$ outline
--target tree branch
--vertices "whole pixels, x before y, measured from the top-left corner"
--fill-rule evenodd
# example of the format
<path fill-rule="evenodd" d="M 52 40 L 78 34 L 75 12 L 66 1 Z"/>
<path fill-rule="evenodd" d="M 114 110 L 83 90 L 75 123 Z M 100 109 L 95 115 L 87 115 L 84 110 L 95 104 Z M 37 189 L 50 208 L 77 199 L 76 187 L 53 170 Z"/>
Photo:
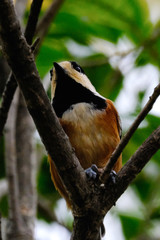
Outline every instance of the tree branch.
<path fill-rule="evenodd" d="M 32 175 L 34 170 L 33 166 L 32 166 L 34 162 L 32 156 L 32 149 L 31 145 L 29 145 L 33 131 L 32 123 L 26 109 L 25 104 L 23 106 L 18 104 L 18 111 L 16 111 L 16 107 L 12 103 L 11 112 L 9 115 L 7 129 L 5 136 L 6 136 L 6 165 L 9 189 L 8 193 L 9 205 L 10 208 L 7 232 L 7 239 L 33 239 L 34 225 L 35 211 L 36 207 L 35 201 L 35 179 Z M 12 98 L 17 86 L 17 83 L 12 73 L 9 83 L 12 88 L 9 88 L 12 92 L 11 96 Z M 32 6 L 32 11 L 30 15 L 31 19 L 33 15 L 38 18 L 38 16 L 34 14 L 33 10 L 37 9 L 36 3 L 41 2 L 39 6 L 38 13 L 41 7 L 42 1 L 35 0 Z M 7 105 L 8 109 L 11 102 L 10 94 L 9 97 L 9 105 L 8 102 L 7 96 L 6 94 L 3 100 Z M 28 41 L 32 41 L 32 36 L 25 33 Z M 25 131 L 21 132 L 24 125 L 24 121 L 22 121 L 22 116 L 25 120 Z M 30 22 L 30 26 L 33 27 L 34 26 L 34 22 Z M 28 153 L 26 153 L 26 147 L 30 147 Z M 19 92 L 17 92 L 16 96 L 19 101 Z M 7 113 L 3 119 L 7 119 Z M 28 141 L 22 137 L 27 137 Z M 15 126 L 18 126 L 18 132 Z M 15 121 L 19 121 L 17 125 Z M 17 163 L 19 167 L 17 169 Z M 3 112 L 5 112 L 5 108 Z M 5 124 L 5 120 L 3 123 Z M 17 140 L 15 143 L 15 139 Z"/>
<path fill-rule="evenodd" d="M 17 82 L 16 82 L 14 77 L 11 73 L 4 89 L 4 91 L 2 97 L 2 102 L 0 110 L 0 136 L 2 136 L 3 131 L 5 124 L 7 120 L 8 113 L 11 103 L 13 99 L 14 94 L 17 87 Z"/>
<path fill-rule="evenodd" d="M 1 97 L 4 91 L 5 86 L 7 82 L 8 78 L 10 74 L 10 69 L 7 62 L 3 57 L 4 56 L 0 56 L 0 73 L 1 71 L 0 78 L 0 95 Z M 15 8 L 16 10 L 17 16 L 21 24 L 23 24 L 22 17 L 24 16 L 24 12 L 26 7 L 26 4 L 28 0 L 16 0 L 15 4 Z M 1 51 L 0 50 L 0 55 L 1 55 Z M 0 44 L 1 46 L 1 42 Z"/>
<path fill-rule="evenodd" d="M 17 87 L 17 83 L 12 73 L 9 78 L 5 87 L 2 99 L 2 102 L 0 110 L 0 135 L 1 137 L 7 118 L 9 109 L 14 95 L 15 91 Z M 31 7 L 31 9 L 28 21 L 25 32 L 25 37 L 29 44 L 31 44 L 35 31 L 38 19 L 43 0 L 33 0 Z"/>
<path fill-rule="evenodd" d="M 48 152 L 55 163 L 60 175 L 62 177 L 67 190 L 68 190 L 70 197 L 77 205 L 81 205 L 87 193 L 86 184 L 85 186 L 86 179 L 86 175 L 74 153 L 74 152 L 68 140 L 68 138 L 64 132 L 52 108 L 40 81 L 39 77 L 34 61 L 34 57 L 30 49 L 21 33 L 19 24 L 15 14 L 13 4 L 11 0 L 2 0 L 0 3 L 0 10 L 2 13 L 0 17 L 1 30 L 0 34 L 3 41 L 3 49 L 5 53 L 9 63 L 14 73 L 22 91 L 25 98 L 28 109 L 36 125 L 42 140 Z M 64 165 L 64 160 L 66 164 Z M 17 52 L 19 53 L 17 56 Z"/>
<path fill-rule="evenodd" d="M 16 134 L 15 138 L 17 158 L 16 157 L 17 167 L 16 171 L 18 178 L 19 200 L 20 209 L 20 213 L 22 217 L 23 221 L 22 223 L 25 235 L 26 236 L 22 238 L 30 239 L 34 239 L 34 222 L 36 214 L 36 205 L 37 201 L 36 186 L 36 169 L 37 171 L 36 161 L 33 144 L 34 124 L 32 119 L 30 115 L 27 110 L 22 93 L 18 90 L 18 102 L 16 120 L 15 128 L 16 130 Z"/>
<path fill-rule="evenodd" d="M 42 6 L 43 0 L 33 0 L 31 7 L 29 16 L 25 31 L 24 35 L 25 35 L 26 40 L 29 45 L 33 44 L 32 43 L 33 38 L 35 33 L 38 20 L 38 19 L 40 12 Z"/>
<path fill-rule="evenodd" d="M 117 175 L 117 180 L 116 184 L 108 180 L 107 184 L 99 184 L 99 182 L 92 180 L 87 180 L 85 173 L 76 157 L 67 137 L 62 128 L 53 110 L 42 86 L 34 61 L 34 57 L 30 49 L 21 33 L 19 24 L 15 16 L 12 0 L 0 0 L 0 27 L 1 25 L 0 32 L 3 42 L 3 50 L 14 73 L 25 98 L 28 109 L 33 118 L 43 142 L 47 150 L 54 162 L 61 177 L 71 200 L 73 204 L 74 224 L 74 230 L 71 239 L 85 240 L 90 240 L 92 239 L 99 240 L 99 230 L 104 216 L 127 187 L 129 184 L 141 170 L 154 153 L 160 148 L 160 127 L 150 136 Z"/>
<path fill-rule="evenodd" d="M 43 41 L 43 40 L 47 33 L 50 25 L 51 23 L 54 19 L 57 13 L 62 5 L 64 1 L 65 0 L 54 0 L 51 5 L 48 9 L 45 14 L 39 22 L 37 26 L 36 33 L 40 38 L 40 46 Z"/>
<path fill-rule="evenodd" d="M 0 97 L 2 97 L 2 94 L 4 90 L 5 84 L 6 86 L 6 81 L 8 78 L 10 71 L 10 69 L 6 60 L 1 54 L 1 49 L 0 52 L 0 74 L 1 72 L 0 77 Z"/>
<path fill-rule="evenodd" d="M 151 158 L 160 148 L 160 127 L 158 127 L 144 142 L 122 168 L 117 175 L 116 184 L 112 184 L 112 187 L 110 184 L 106 185 L 106 189 L 105 192 L 106 192 L 104 200 L 104 204 L 107 212 L 113 205 L 113 203 L 117 201 L 117 200 L 123 193 L 127 188 L 128 186 L 135 178 L 141 171 Z"/>
<path fill-rule="evenodd" d="M 125 135 L 122 139 L 117 147 L 113 153 L 103 173 L 100 178 L 100 180 L 104 183 L 106 182 L 112 169 L 118 158 L 128 143 L 130 139 L 140 124 L 144 119 L 152 108 L 153 106 L 153 105 L 159 96 L 160 94 L 160 84 L 158 84 L 155 88 L 153 93 L 150 97 L 148 101 L 133 123 Z"/>
<path fill-rule="evenodd" d="M 84 240 L 101 239 L 96 236 L 103 220 L 103 218 L 106 214 L 115 204 L 115 203 L 127 188 L 128 186 L 143 168 L 150 159 L 160 148 L 160 127 L 158 127 L 146 140 L 135 153 L 130 159 L 123 167 L 117 175 L 116 182 L 115 184 L 111 179 L 108 179 L 107 184 L 100 184 L 95 181 L 91 187 L 93 191 L 88 198 L 88 207 L 85 206 L 86 210 L 86 215 L 82 216 L 75 216 L 74 227 L 71 240 L 81 240 L 86 239 Z"/>
<path fill-rule="evenodd" d="M 16 148 L 14 138 L 15 140 L 15 126 L 17 107 L 17 105 L 18 97 L 16 93 L 15 95 L 12 106 L 9 112 L 9 115 L 8 120 L 6 126 L 6 132 L 5 136 L 6 142 L 7 143 L 5 149 L 6 169 L 7 176 L 8 182 L 8 189 L 9 195 L 8 193 L 9 198 L 8 198 L 10 210 L 9 215 L 10 225 L 10 229 L 15 229 L 15 235 L 17 235 L 17 232 L 22 232 L 21 225 L 22 220 L 20 212 L 19 199 L 18 181 L 18 177 L 16 173 L 16 166 L 17 168 L 16 159 Z M 8 238 L 11 237 L 9 231 L 7 232 Z"/>

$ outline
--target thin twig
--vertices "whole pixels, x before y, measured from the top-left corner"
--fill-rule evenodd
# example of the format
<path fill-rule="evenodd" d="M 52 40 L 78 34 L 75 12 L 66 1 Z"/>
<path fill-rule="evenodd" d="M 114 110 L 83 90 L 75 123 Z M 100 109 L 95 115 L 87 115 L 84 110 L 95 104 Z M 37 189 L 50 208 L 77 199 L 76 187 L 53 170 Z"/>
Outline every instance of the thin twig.
<path fill-rule="evenodd" d="M 105 199 L 104 204 L 106 208 L 107 213 L 109 210 L 118 199 L 123 193 L 127 188 L 128 186 L 142 170 L 144 167 L 152 157 L 160 148 L 160 125 L 156 130 L 152 132 L 152 133 L 143 143 L 132 156 L 118 173 L 117 175 L 116 184 L 112 182 L 111 184 L 112 186 L 106 184 L 105 195 Z"/>
<path fill-rule="evenodd" d="M 8 113 L 11 103 L 13 99 L 14 94 L 17 87 L 17 82 L 16 82 L 14 77 L 13 74 L 10 74 L 9 78 L 6 84 L 2 97 L 2 102 L 0 110 L 0 136 L 2 135 L 3 129 L 7 119 Z"/>
<path fill-rule="evenodd" d="M 26 40 L 29 45 L 33 44 L 32 43 L 33 38 L 35 34 L 35 32 L 37 25 L 38 19 L 40 12 L 42 6 L 43 0 L 33 0 L 32 3 L 30 11 L 30 13 L 26 27 L 24 35 L 25 35 Z"/>
<path fill-rule="evenodd" d="M 40 39 L 41 38 L 36 38 L 36 39 L 33 43 L 31 47 L 32 52 L 34 53 L 39 43 Z"/>
<path fill-rule="evenodd" d="M 58 12 L 64 1 L 65 0 L 56 0 L 52 2 L 52 3 L 48 9 L 45 14 L 39 22 L 37 26 L 36 33 L 40 38 L 41 42 L 41 44 L 48 31 L 50 25 L 53 20 Z"/>
<path fill-rule="evenodd" d="M 133 123 L 126 134 L 125 135 L 122 139 L 117 147 L 113 153 L 103 173 L 100 177 L 100 182 L 101 180 L 104 184 L 106 182 L 112 169 L 118 158 L 128 143 L 130 139 L 140 124 L 144 119 L 151 109 L 152 109 L 153 105 L 159 96 L 160 94 L 160 84 L 158 84 L 155 88 L 153 93 L 150 97 L 148 101 Z"/>
<path fill-rule="evenodd" d="M 8 113 L 11 103 L 13 99 L 13 97 L 17 87 L 17 82 L 13 74 L 10 74 L 10 75 L 6 84 L 3 94 L 2 98 L 2 102 L 0 110 L 0 137 L 2 134 L 2 132 L 7 119 Z M 39 42 L 39 38 L 38 37 L 32 45 L 31 48 L 33 52 L 34 52 Z"/>

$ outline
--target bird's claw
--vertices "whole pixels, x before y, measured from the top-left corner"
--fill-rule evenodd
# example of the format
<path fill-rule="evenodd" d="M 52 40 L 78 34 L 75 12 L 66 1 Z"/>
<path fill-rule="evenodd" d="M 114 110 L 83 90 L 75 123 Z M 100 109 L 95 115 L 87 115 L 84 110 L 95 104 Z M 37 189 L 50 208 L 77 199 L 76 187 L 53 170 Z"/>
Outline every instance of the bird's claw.
<path fill-rule="evenodd" d="M 97 167 L 94 163 L 91 167 L 86 169 L 85 172 L 88 178 L 92 179 L 96 179 L 98 175 L 99 172 Z"/>
<path fill-rule="evenodd" d="M 117 173 L 113 170 L 112 170 L 109 177 L 113 183 L 114 184 L 116 184 Z"/>

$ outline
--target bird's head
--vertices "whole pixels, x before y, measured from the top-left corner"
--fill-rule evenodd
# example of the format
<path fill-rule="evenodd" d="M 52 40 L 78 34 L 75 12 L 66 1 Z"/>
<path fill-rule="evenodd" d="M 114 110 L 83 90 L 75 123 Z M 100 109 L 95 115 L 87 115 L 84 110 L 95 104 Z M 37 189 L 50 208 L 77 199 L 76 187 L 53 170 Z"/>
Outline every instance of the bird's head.
<path fill-rule="evenodd" d="M 57 116 L 61 117 L 65 111 L 69 109 L 72 105 L 79 103 L 83 103 L 82 102 L 91 104 L 97 106 L 95 105 L 105 105 L 106 107 L 106 103 L 104 104 L 104 98 L 97 93 L 96 90 L 88 78 L 85 74 L 83 70 L 76 62 L 72 61 L 64 61 L 59 63 L 55 62 L 53 63 L 54 65 L 53 70 L 52 68 L 50 72 L 51 74 L 51 86 L 52 104 L 56 112 Z"/>
<path fill-rule="evenodd" d="M 51 74 L 51 78 L 52 94 L 52 98 L 54 97 L 57 84 L 59 81 L 63 81 L 64 86 L 65 85 L 69 84 L 69 80 L 71 79 L 80 84 L 91 91 L 96 93 L 96 91 L 94 87 L 91 83 L 87 76 L 86 76 L 84 71 L 81 67 L 80 65 L 73 61 L 64 61 L 59 63 L 55 62 L 53 63 L 54 65 L 53 70 L 52 68 L 50 72 Z M 72 89 L 71 89 L 67 89 L 65 90 L 72 91 Z M 67 82 L 64 82 L 65 81 Z"/>

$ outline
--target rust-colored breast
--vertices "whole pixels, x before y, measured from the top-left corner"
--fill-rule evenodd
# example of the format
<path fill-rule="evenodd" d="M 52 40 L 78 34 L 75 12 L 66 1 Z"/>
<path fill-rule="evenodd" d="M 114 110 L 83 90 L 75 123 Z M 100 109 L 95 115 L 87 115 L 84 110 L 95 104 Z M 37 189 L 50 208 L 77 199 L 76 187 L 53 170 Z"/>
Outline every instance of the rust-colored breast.
<path fill-rule="evenodd" d="M 90 104 L 86 104 L 82 103 L 77 105 L 71 112 L 65 113 L 62 119 L 60 120 L 63 127 L 68 136 L 72 145 L 75 149 L 76 154 L 83 168 L 87 168 L 94 164 L 101 168 L 105 166 L 110 156 L 118 144 L 120 140 L 119 133 L 119 128 L 118 115 L 116 110 L 113 104 L 110 100 L 107 100 L 107 106 L 106 110 L 96 110 L 91 107 Z"/>
<path fill-rule="evenodd" d="M 111 100 L 107 100 L 107 106 L 106 110 L 95 110 L 90 104 L 84 103 L 80 103 L 73 106 L 73 109 L 65 112 L 60 120 L 62 126 L 64 130 L 68 136 L 70 141 L 72 145 L 75 149 L 76 154 L 83 168 L 85 169 L 91 166 L 92 164 L 96 164 L 99 169 L 105 167 L 112 153 L 118 144 L 120 140 L 119 134 L 120 126 L 118 114 Z M 51 164 L 51 158 L 50 161 L 50 167 L 53 181 L 55 185 L 61 194 L 66 200 L 69 206 L 69 201 L 65 190 L 57 173 L 53 164 Z M 118 172 L 122 166 L 122 157 L 120 156 L 117 162 L 114 167 L 114 171 Z"/>

